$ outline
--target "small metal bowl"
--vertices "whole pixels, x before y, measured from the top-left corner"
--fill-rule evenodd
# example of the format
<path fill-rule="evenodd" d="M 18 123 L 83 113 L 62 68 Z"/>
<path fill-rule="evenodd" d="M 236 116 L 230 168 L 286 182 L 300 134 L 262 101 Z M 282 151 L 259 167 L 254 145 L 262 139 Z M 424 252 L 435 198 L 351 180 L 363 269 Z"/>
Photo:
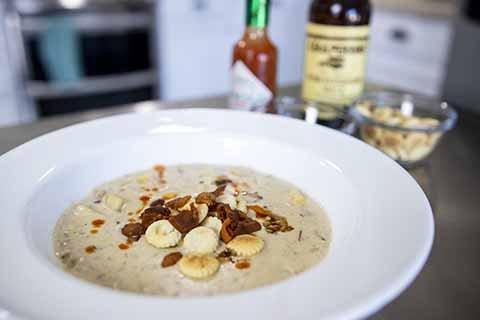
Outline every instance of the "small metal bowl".
<path fill-rule="evenodd" d="M 372 92 L 366 94 L 352 104 L 349 113 L 359 127 L 359 135 L 362 140 L 384 152 L 405 167 L 412 167 L 424 161 L 432 152 L 438 144 L 445 133 L 454 127 L 458 116 L 456 111 L 445 102 L 441 102 L 434 99 L 410 94 L 387 92 Z"/>

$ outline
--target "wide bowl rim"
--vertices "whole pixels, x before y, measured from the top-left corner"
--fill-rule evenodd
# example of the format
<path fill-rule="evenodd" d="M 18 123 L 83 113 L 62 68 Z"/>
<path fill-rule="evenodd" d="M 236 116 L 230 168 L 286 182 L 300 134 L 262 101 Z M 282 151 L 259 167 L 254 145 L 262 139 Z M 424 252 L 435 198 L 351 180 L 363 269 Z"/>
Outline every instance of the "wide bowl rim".
<path fill-rule="evenodd" d="M 422 242 L 415 245 L 415 250 L 411 253 L 412 259 L 408 261 L 402 262 L 402 271 L 388 282 L 382 282 L 381 289 L 371 292 L 365 297 L 351 302 L 349 307 L 339 310 L 332 308 L 337 311 L 327 316 L 333 319 L 357 318 L 366 316 L 376 311 L 401 293 L 417 276 L 428 257 L 433 242 L 434 232 L 433 216 L 427 199 L 421 189 L 411 176 L 391 159 L 361 141 L 327 128 L 318 126 L 311 126 L 301 121 L 273 115 L 262 115 L 239 111 L 203 109 L 182 109 L 180 110 L 165 110 L 147 114 L 127 114 L 104 118 L 74 125 L 42 136 L 0 156 L 0 163 L 7 166 L 0 166 L 0 171 L 7 178 L 12 178 L 13 174 L 8 172 L 8 168 L 16 165 L 19 159 L 27 157 L 29 152 L 48 145 L 52 139 L 65 139 L 74 135 L 78 136 L 90 129 L 97 129 L 118 122 L 124 123 L 163 117 L 179 118 L 193 116 L 201 118 L 201 123 L 211 123 L 209 116 L 224 117 L 231 117 L 231 124 L 238 119 L 253 119 L 257 121 L 268 123 L 284 136 L 294 133 L 290 129 L 286 133 L 286 128 L 303 130 L 303 134 L 316 133 L 335 139 L 346 145 L 350 145 L 376 159 L 393 173 L 401 178 L 408 191 L 418 203 L 414 208 L 422 208 L 422 224 L 426 225 L 421 237 Z M 149 306 L 163 299 L 114 292 L 109 289 L 97 288 L 93 289 L 89 290 L 98 294 L 100 299 L 107 296 L 112 298 L 121 299 L 129 305 L 136 304 L 144 304 Z M 16 300 L 12 292 L 22 292 L 18 287 L 5 287 L 11 289 L 0 292 L 0 302 Z M 245 303 L 247 296 L 265 294 L 271 291 L 262 288 L 235 294 L 236 298 L 242 297 Z M 4 267 L 22 266 L 10 259 L 0 264 L 0 270 L 7 271 Z M 210 303 L 209 298 L 190 299 L 191 304 L 197 306 Z M 30 309 L 29 313 L 41 311 L 35 309 L 34 305 L 24 306 L 21 300 L 14 306 Z M 8 279 L 7 273 L 0 272 L 0 283 L 11 283 L 12 279 Z M 7 235 L 0 235 L 0 248 L 7 248 Z M 43 318 L 48 314 L 56 314 L 52 310 L 42 306 Z M 215 301 L 230 301 L 231 296 L 219 296 Z M 25 204 L 21 204 L 3 203 L 6 209 Z M 354 159 L 341 158 L 353 166 L 357 165 Z M 170 299 L 163 300 L 179 307 L 180 302 Z M 72 280 L 62 281 L 73 287 L 77 283 Z M 0 199 L 2 195 L 7 196 L 9 192 L 0 192 Z M 17 218 L 9 217 L 9 221 L 16 222 Z"/>

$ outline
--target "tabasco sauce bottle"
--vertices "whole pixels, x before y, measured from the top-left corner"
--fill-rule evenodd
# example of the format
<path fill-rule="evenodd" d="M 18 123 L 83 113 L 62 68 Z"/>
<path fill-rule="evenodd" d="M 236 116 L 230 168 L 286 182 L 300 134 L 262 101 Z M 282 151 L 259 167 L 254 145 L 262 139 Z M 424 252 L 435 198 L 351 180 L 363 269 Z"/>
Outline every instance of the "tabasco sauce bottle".
<path fill-rule="evenodd" d="M 267 32 L 267 28 L 269 16 L 269 0 L 246 0 L 246 28 L 241 40 L 235 44 L 233 52 L 233 63 L 231 71 L 232 81 L 232 91 L 229 103 L 231 108 L 254 111 L 275 112 L 273 100 L 275 96 L 276 90 L 277 49 L 270 39 Z"/>
<path fill-rule="evenodd" d="M 348 105 L 361 95 L 364 89 L 365 74 L 371 7 L 368 0 L 313 0 L 311 3 L 306 33 L 305 55 L 302 94 L 304 100 L 318 106 L 325 106 L 327 110 L 341 110 L 343 106 Z"/>

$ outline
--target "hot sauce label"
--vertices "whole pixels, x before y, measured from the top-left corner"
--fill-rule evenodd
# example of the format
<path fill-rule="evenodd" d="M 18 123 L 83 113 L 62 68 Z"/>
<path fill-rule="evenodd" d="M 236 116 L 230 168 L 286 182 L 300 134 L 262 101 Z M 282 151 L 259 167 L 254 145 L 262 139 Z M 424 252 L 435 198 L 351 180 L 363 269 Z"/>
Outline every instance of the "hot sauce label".
<path fill-rule="evenodd" d="M 302 91 L 302 97 L 306 100 L 335 105 L 347 105 L 360 96 L 363 92 L 369 30 L 369 26 L 336 26 L 308 23 L 305 48 L 304 77 Z"/>
<path fill-rule="evenodd" d="M 232 67 L 232 93 L 229 102 L 231 108 L 254 111 L 253 110 L 259 111 L 263 110 L 273 97 L 273 94 L 267 86 L 255 76 L 251 70 L 240 60 L 237 60 Z"/>

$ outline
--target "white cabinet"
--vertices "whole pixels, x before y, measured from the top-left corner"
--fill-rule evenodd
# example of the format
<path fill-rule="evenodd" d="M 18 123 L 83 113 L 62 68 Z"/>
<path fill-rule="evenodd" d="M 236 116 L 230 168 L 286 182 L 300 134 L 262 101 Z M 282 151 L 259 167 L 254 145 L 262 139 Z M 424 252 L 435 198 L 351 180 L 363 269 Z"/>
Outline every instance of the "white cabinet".
<path fill-rule="evenodd" d="M 233 46 L 241 37 L 245 27 L 245 0 L 164 0 L 159 2 L 157 10 L 158 23 L 159 71 L 160 86 L 159 90 L 161 98 L 166 100 L 183 99 L 211 95 L 226 94 L 230 89 L 230 78 L 229 74 Z M 302 76 L 304 30 L 309 0 L 272 0 L 270 22 L 270 33 L 273 41 L 279 49 L 278 81 L 280 85 L 298 83 Z"/>
<path fill-rule="evenodd" d="M 451 28 L 450 21 L 445 18 L 435 18 L 399 13 L 395 13 L 390 11 L 376 10 L 372 18 L 371 35 L 367 73 L 367 79 L 373 82 L 396 87 L 405 90 L 434 96 L 439 95 L 445 74 L 445 66 L 447 61 L 451 35 Z"/>

